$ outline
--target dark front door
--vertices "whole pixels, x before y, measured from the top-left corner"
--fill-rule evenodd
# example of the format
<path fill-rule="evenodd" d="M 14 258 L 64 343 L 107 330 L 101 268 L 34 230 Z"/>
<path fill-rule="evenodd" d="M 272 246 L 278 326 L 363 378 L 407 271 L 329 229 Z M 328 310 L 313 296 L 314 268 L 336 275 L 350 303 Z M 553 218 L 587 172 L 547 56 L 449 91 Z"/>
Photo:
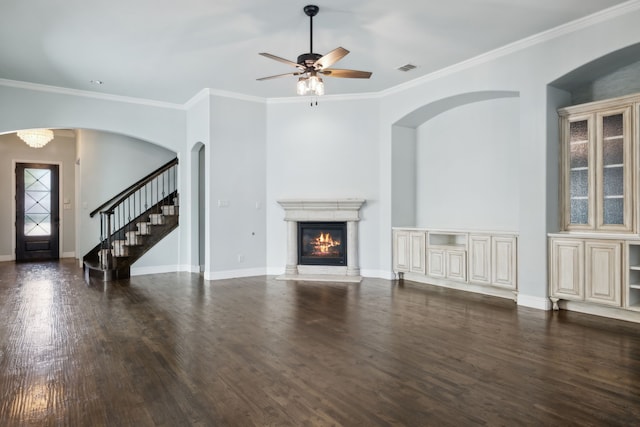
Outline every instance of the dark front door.
<path fill-rule="evenodd" d="M 17 163 L 16 168 L 16 261 L 59 259 L 59 174 L 58 165 Z"/>

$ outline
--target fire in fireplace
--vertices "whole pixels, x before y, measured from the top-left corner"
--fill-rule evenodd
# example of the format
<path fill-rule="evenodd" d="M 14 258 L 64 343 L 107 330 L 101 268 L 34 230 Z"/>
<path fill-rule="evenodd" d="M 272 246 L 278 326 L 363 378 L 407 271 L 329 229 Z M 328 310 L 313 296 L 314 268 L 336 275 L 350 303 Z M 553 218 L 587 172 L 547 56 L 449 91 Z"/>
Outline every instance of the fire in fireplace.
<path fill-rule="evenodd" d="M 346 229 L 346 222 L 298 222 L 298 263 L 301 265 L 316 265 L 339 266 L 347 265 L 346 254 L 346 240 L 347 236 Z"/>

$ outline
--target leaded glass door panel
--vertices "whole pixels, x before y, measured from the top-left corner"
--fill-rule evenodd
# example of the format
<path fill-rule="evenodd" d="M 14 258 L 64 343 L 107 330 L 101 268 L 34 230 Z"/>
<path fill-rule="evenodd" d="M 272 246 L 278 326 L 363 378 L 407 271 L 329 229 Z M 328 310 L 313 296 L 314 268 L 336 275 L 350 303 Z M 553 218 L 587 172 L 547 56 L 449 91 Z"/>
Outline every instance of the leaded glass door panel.
<path fill-rule="evenodd" d="M 59 176 L 58 165 L 17 163 L 16 168 L 16 261 L 59 259 Z"/>

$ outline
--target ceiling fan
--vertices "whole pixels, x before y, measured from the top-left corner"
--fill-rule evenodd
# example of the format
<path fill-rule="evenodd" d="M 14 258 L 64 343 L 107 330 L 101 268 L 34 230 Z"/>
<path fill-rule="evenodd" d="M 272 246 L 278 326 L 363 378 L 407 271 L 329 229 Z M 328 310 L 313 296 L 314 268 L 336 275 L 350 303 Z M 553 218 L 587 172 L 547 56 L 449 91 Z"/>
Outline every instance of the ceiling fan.
<path fill-rule="evenodd" d="M 305 13 L 310 19 L 310 48 L 309 53 L 304 53 L 298 56 L 297 62 L 290 61 L 286 59 L 267 53 L 260 53 L 262 56 L 296 67 L 298 71 L 260 78 L 256 79 L 259 81 L 290 76 L 299 76 L 297 87 L 297 93 L 301 95 L 309 94 L 320 95 L 324 95 L 324 85 L 322 79 L 319 75 L 342 78 L 370 78 L 372 72 L 353 70 L 328 68 L 330 67 L 349 53 L 346 49 L 339 47 L 324 55 L 313 53 L 313 17 L 317 15 L 319 7 L 315 5 L 308 5 L 303 8 Z"/>

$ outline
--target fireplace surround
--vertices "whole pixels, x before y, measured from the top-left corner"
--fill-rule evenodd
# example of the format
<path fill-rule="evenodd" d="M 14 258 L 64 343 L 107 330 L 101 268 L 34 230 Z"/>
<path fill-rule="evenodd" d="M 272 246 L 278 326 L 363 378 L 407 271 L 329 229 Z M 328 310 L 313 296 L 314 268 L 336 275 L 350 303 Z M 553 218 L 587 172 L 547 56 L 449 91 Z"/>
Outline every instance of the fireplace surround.
<path fill-rule="evenodd" d="M 285 273 L 276 278 L 282 280 L 303 280 L 361 282 L 358 254 L 358 223 L 360 219 L 359 211 L 366 200 L 353 198 L 355 199 L 290 199 L 277 201 L 285 211 L 284 219 L 287 224 L 287 253 Z M 324 223 L 330 225 L 344 224 L 346 231 L 346 250 L 344 264 L 325 265 L 311 264 L 299 259 L 299 247 L 301 243 L 299 235 L 299 223 Z"/>

